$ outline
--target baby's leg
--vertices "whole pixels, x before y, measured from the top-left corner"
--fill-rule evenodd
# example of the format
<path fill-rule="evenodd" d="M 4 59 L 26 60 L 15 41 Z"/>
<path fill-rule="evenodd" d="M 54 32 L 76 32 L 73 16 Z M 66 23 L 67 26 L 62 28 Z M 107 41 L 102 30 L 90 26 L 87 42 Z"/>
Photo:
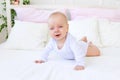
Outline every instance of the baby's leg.
<path fill-rule="evenodd" d="M 96 46 L 92 43 L 90 42 L 88 47 L 86 56 L 88 57 L 95 56 L 100 56 L 100 50 L 96 47 L 98 46 Z"/>
<path fill-rule="evenodd" d="M 91 42 L 87 43 L 89 44 L 87 51 L 86 57 L 87 56 L 88 57 L 95 56 L 99 56 L 100 54 L 100 50 L 96 47 L 98 46 L 96 46 Z M 87 38 L 85 37 L 84 36 L 81 40 L 85 42 L 87 42 Z"/>

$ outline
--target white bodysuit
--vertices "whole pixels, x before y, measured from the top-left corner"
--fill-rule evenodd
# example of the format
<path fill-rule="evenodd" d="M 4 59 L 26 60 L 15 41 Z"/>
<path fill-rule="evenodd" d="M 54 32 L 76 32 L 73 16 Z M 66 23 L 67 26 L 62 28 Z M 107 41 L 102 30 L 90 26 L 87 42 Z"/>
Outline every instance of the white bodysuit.
<path fill-rule="evenodd" d="M 87 52 L 88 44 L 82 41 L 78 41 L 80 42 L 76 41 L 76 40 L 72 35 L 68 33 L 63 47 L 60 49 L 57 48 L 57 46 L 56 42 L 52 37 L 50 40 L 48 44 L 44 50 L 41 57 L 40 56 L 40 60 L 42 60 L 46 61 L 50 52 L 54 50 L 54 52 L 55 52 L 61 56 L 62 57 L 66 59 L 72 59 L 76 60 L 76 65 L 79 65 L 84 66 L 84 58 Z"/>

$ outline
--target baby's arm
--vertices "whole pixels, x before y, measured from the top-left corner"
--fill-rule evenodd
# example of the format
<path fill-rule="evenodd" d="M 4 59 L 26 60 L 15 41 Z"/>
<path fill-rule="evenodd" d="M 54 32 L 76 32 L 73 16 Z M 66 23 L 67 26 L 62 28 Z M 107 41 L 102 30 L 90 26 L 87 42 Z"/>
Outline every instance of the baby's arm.
<path fill-rule="evenodd" d="M 88 44 L 87 44 L 84 42 L 80 41 L 80 43 L 76 41 L 72 41 L 71 46 L 71 50 L 73 51 L 76 62 L 74 69 L 77 70 L 84 70 L 84 69 L 85 64 L 84 66 L 85 61 L 84 58 L 86 54 Z"/>
<path fill-rule="evenodd" d="M 35 60 L 35 63 L 42 63 L 46 62 L 49 54 L 47 50 L 45 49 L 41 54 L 38 60 Z"/>
<path fill-rule="evenodd" d="M 53 47 L 53 42 L 51 38 L 49 42 L 47 45 L 44 50 L 43 50 L 39 59 L 40 60 L 35 60 L 35 63 L 42 63 L 46 62 L 49 55 L 49 52 L 53 49 L 52 45 Z"/>

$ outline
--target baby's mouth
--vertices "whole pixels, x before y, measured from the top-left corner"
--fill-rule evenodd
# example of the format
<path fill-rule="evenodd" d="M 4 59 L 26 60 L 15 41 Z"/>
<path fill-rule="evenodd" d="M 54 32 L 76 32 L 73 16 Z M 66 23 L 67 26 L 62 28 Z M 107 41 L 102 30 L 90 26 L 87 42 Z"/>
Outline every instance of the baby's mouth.
<path fill-rule="evenodd" d="M 58 37 L 61 35 L 59 34 L 54 35 L 57 37 Z"/>

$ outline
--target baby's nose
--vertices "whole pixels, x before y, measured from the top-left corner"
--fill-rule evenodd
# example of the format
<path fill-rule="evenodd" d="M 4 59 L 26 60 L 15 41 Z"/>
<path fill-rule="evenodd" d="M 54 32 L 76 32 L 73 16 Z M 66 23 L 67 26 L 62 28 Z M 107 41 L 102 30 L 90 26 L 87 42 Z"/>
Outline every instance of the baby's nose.
<path fill-rule="evenodd" d="M 56 26 L 55 31 L 55 32 L 59 31 L 59 30 Z"/>

